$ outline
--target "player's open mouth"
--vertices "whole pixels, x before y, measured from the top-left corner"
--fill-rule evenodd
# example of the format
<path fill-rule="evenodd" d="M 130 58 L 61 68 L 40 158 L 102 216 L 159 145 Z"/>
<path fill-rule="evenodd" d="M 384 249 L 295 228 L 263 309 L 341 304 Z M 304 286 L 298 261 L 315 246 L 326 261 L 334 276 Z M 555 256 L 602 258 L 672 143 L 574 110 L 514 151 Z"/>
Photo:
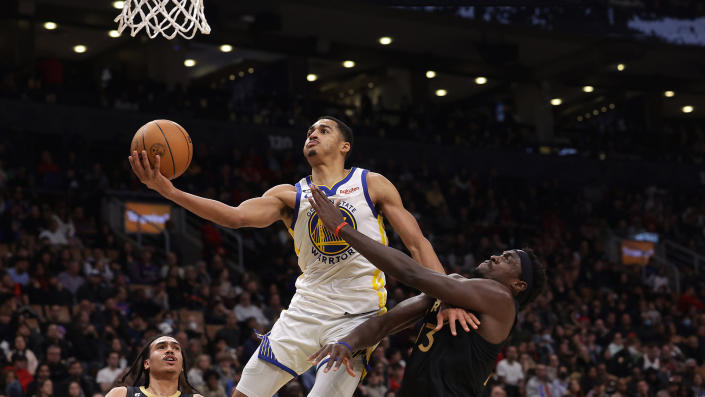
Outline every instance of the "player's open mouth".
<path fill-rule="evenodd" d="M 175 362 L 177 361 L 175 357 L 173 356 L 168 356 L 163 360 L 170 362 Z"/>

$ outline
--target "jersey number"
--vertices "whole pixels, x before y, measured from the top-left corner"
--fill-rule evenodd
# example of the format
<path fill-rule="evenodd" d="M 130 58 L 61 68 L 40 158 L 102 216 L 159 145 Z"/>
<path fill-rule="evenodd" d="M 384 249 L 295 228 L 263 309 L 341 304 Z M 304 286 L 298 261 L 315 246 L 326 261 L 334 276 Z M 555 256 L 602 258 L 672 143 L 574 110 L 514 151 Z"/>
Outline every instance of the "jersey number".
<path fill-rule="evenodd" d="M 419 333 L 419 338 L 421 332 L 427 328 L 431 330 L 425 333 L 427 340 L 426 344 L 420 343 L 417 345 L 418 349 L 422 352 L 428 352 L 432 346 L 434 342 L 434 335 L 436 332 L 435 328 L 436 324 L 426 323 Z M 417 340 L 418 342 L 418 337 Z"/>

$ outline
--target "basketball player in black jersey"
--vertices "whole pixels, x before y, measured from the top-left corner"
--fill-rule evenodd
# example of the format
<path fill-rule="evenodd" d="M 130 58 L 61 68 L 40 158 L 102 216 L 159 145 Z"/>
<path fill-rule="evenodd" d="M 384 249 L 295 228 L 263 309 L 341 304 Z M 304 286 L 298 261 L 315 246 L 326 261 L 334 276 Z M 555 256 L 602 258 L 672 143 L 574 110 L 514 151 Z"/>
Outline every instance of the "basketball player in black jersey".
<path fill-rule="evenodd" d="M 383 245 L 361 234 L 344 222 L 340 212 L 319 189 L 313 187 L 310 201 L 327 228 L 334 231 L 381 270 L 405 284 L 419 289 L 425 294 L 403 301 L 385 315 L 369 319 L 340 341 L 325 346 L 309 358 L 317 364 L 329 356 L 325 371 L 336 370 L 344 363 L 349 373 L 354 374 L 349 364 L 354 352 L 378 342 L 385 336 L 399 331 L 423 319 L 398 395 L 402 397 L 429 397 L 480 396 L 484 385 L 491 374 L 497 356 L 507 341 L 515 324 L 517 314 L 522 306 L 532 301 L 541 293 L 546 281 L 545 270 L 531 250 L 509 250 L 482 263 L 475 269 L 472 279 L 456 275 L 445 275 L 425 269 L 408 256 L 397 250 Z M 472 311 L 479 317 L 481 325 L 477 331 L 452 336 L 447 328 L 439 330 L 443 324 L 436 324 L 436 316 L 442 302 Z"/>
<path fill-rule="evenodd" d="M 188 381 L 186 377 L 188 366 L 179 343 L 175 338 L 168 336 L 157 336 L 149 341 L 139 354 L 126 373 L 117 381 L 115 386 L 107 393 L 105 397 L 202 397 L 198 392 Z"/>

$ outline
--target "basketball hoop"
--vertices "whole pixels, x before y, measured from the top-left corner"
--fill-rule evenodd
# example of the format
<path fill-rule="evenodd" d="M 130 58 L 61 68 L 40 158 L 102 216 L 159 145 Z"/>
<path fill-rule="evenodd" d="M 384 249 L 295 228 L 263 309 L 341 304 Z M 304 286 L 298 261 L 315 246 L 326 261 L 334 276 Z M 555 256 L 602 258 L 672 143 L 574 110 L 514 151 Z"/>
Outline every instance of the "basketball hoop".
<path fill-rule="evenodd" d="M 126 28 L 130 27 L 130 34 L 133 38 L 144 27 L 149 37 L 153 39 L 160 34 L 168 39 L 172 39 L 178 34 L 187 39 L 193 38 L 197 30 L 204 34 L 210 34 L 210 27 L 205 18 L 203 0 L 126 0 L 121 13 L 114 21 L 119 23 L 118 32 L 122 33 Z"/>

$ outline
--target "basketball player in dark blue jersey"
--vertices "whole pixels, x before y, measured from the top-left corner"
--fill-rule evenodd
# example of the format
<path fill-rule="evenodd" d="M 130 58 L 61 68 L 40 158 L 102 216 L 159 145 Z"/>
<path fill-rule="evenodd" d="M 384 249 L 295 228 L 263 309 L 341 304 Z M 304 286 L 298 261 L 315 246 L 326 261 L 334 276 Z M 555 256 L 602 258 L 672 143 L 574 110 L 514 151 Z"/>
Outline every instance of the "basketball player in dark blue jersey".
<path fill-rule="evenodd" d="M 517 314 L 521 307 L 533 301 L 541 292 L 546 282 L 545 270 L 531 249 L 508 250 L 481 263 L 475 270 L 472 279 L 456 275 L 445 275 L 425 269 L 408 256 L 395 249 L 384 246 L 358 232 L 344 222 L 340 212 L 320 190 L 314 187 L 309 200 L 326 227 L 345 240 L 380 269 L 404 283 L 425 293 L 404 301 L 384 315 L 372 318 L 358 326 L 343 339 L 325 346 L 309 358 L 315 363 L 328 361 L 324 370 L 337 369 L 344 363 L 351 376 L 354 372 L 349 364 L 354 353 L 367 346 L 375 344 L 385 336 L 401 330 L 423 320 L 398 395 L 402 397 L 431 396 L 442 397 L 479 396 L 494 367 L 496 358 L 506 343 L 514 327 Z M 481 325 L 477 331 L 452 336 L 447 328 L 440 331 L 435 316 L 440 309 L 441 301 L 476 313 Z"/>

